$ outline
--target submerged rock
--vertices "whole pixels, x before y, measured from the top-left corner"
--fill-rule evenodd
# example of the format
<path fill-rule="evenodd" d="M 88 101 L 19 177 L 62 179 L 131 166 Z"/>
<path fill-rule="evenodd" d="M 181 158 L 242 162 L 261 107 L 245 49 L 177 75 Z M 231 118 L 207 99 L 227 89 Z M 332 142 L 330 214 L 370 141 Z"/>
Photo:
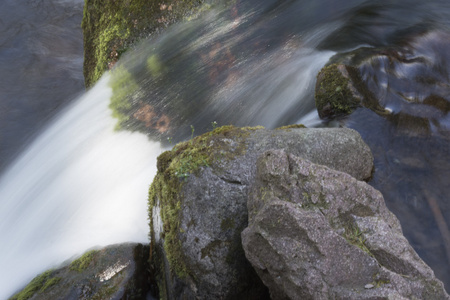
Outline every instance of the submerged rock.
<path fill-rule="evenodd" d="M 385 115 L 391 113 L 381 106 L 374 95 L 367 87 L 362 79 L 358 68 L 340 63 L 335 63 L 325 67 L 318 73 L 315 90 L 315 104 L 320 118 L 329 119 L 350 114 L 358 107 L 366 107 L 371 109 L 379 114 Z"/>
<path fill-rule="evenodd" d="M 324 67 L 318 74 L 315 92 L 316 106 L 321 118 L 331 118 L 349 114 L 357 107 L 362 106 L 370 109 L 376 113 L 384 116 L 393 123 L 398 123 L 400 127 L 407 127 L 410 131 L 429 132 L 434 128 L 443 126 L 450 110 L 449 92 L 450 92 L 447 68 L 450 63 L 450 57 L 447 50 L 449 45 L 449 33 L 442 31 L 429 31 L 408 38 L 400 44 L 387 47 L 372 48 L 362 47 L 346 53 L 340 53 L 331 58 L 328 66 Z"/>
<path fill-rule="evenodd" d="M 352 67 L 341 64 L 332 64 L 325 67 L 317 74 L 317 79 L 315 91 L 315 99 L 316 107 L 321 118 L 328 118 L 341 115 L 350 114 L 356 107 L 360 106 L 364 98 L 356 88 L 355 82 L 357 79 L 355 76 L 351 77 L 351 74 L 356 74 L 357 71 Z"/>
<path fill-rule="evenodd" d="M 20 300 L 25 299 L 145 299 L 148 293 L 152 287 L 149 281 L 148 264 L 148 255 L 149 247 L 141 244 L 128 243 L 130 244 L 123 244 L 113 245 L 102 249 L 89 251 L 82 256 L 66 266 L 58 269 L 46 271 L 35 278 L 21 291 L 9 299 L 16 299 Z"/>
<path fill-rule="evenodd" d="M 444 289 L 442 282 L 435 278 L 433 271 L 422 261 L 404 237 L 398 220 L 386 207 L 381 193 L 364 182 L 359 181 L 347 174 L 311 162 L 283 150 L 271 150 L 260 156 L 257 163 L 256 182 L 252 187 L 248 202 L 249 216 L 249 224 L 242 234 L 243 246 L 247 257 L 265 284 L 269 287 L 272 299 L 450 299 Z"/>
<path fill-rule="evenodd" d="M 231 126 L 224 126 L 194 139 L 177 145 L 170 151 L 164 152 L 158 159 L 158 172 L 150 189 L 149 202 L 149 210 L 151 226 L 151 262 L 154 268 L 160 271 L 158 282 L 162 299 L 176 299 L 180 298 L 195 299 L 263 299 L 268 297 L 267 291 L 245 257 L 241 243 L 241 232 L 247 225 L 247 203 L 248 193 L 254 181 L 257 156 L 270 149 L 280 148 L 319 164 L 323 164 L 340 171 L 349 173 L 361 180 L 369 178 L 373 167 L 370 150 L 357 133 L 350 129 L 320 129 L 290 128 L 275 130 L 267 130 L 260 128 L 238 128 Z"/>

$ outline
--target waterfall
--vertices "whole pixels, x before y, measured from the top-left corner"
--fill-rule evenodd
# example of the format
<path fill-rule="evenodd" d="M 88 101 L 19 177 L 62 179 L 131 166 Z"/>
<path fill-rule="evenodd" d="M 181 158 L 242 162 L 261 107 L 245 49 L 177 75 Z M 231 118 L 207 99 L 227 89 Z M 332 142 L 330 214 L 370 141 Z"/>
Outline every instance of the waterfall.
<path fill-rule="evenodd" d="M 0 299 L 5 299 L 30 280 L 37 274 L 93 247 L 122 242 L 148 242 L 147 199 L 148 187 L 156 171 L 156 158 L 162 151 L 159 143 L 149 141 L 143 134 L 124 132 L 113 132 L 115 122 L 108 107 L 111 90 L 108 85 L 108 76 L 104 76 L 98 84 L 59 115 L 21 155 L 0 178 L 0 198 L 3 206 L 0 212 L 0 263 L 1 267 L 0 278 L 2 285 L 0 292 Z"/>

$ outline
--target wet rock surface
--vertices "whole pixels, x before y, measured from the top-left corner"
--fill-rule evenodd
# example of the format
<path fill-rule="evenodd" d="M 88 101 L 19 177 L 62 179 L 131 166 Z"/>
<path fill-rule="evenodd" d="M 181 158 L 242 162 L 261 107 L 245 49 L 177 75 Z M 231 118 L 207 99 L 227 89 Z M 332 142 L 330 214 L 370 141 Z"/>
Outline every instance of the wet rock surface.
<path fill-rule="evenodd" d="M 182 297 L 204 299 L 263 299 L 268 297 L 267 291 L 246 259 L 241 244 L 241 232 L 247 225 L 247 200 L 249 190 L 254 180 L 256 161 L 258 156 L 269 149 L 281 148 L 315 162 L 352 174 L 361 180 L 370 177 L 373 165 L 371 153 L 355 131 L 344 129 L 319 129 L 289 128 L 278 130 L 270 130 L 251 128 L 222 127 L 214 131 L 177 146 L 172 151 L 163 153 L 158 160 L 158 173 L 152 185 L 150 193 L 150 218 L 152 225 L 152 261 L 156 269 L 161 270 L 158 281 L 162 297 L 170 299 Z M 194 164 L 197 159 L 197 169 L 188 169 L 188 164 Z"/>
<path fill-rule="evenodd" d="M 149 249 L 148 245 L 130 243 L 109 246 L 102 249 L 89 251 L 66 266 L 58 269 L 46 271 L 38 276 L 25 288 L 10 299 L 130 299 L 145 299 L 149 291 L 156 292 L 153 288 L 149 280 L 148 265 L 148 253 Z"/>
<path fill-rule="evenodd" d="M 450 61 L 447 50 L 449 33 L 442 31 L 427 31 L 407 38 L 402 42 L 395 45 L 375 48 L 363 47 L 344 53 L 340 53 L 331 58 L 329 64 L 319 72 L 315 91 L 316 105 L 321 118 L 336 117 L 351 113 L 358 106 L 366 107 L 394 122 L 398 122 L 409 127 L 425 127 L 425 132 L 429 132 L 433 126 L 441 127 L 450 110 L 450 103 L 449 98 L 450 92 L 447 71 Z"/>
<path fill-rule="evenodd" d="M 359 181 L 344 173 L 311 162 L 282 150 L 272 150 L 260 156 L 257 163 L 256 182 L 252 187 L 248 202 L 249 214 L 249 226 L 242 232 L 242 241 L 246 255 L 265 284 L 269 287 L 272 299 L 445 299 L 449 299 L 441 282 L 434 277 L 434 273 L 418 256 L 403 236 L 399 221 L 386 207 L 381 193 L 363 182 Z"/>

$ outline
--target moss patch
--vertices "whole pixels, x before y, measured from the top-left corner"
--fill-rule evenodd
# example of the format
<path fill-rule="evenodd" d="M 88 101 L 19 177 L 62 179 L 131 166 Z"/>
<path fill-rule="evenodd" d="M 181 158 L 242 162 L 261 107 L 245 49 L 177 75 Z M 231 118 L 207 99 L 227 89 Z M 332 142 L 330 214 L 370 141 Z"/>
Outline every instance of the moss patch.
<path fill-rule="evenodd" d="M 291 129 L 304 128 L 308 128 L 305 125 L 301 124 L 291 124 L 293 125 L 288 125 L 277 128 L 274 130 L 286 130 Z"/>
<path fill-rule="evenodd" d="M 361 231 L 356 225 L 352 224 L 353 225 L 350 225 L 345 228 L 344 237 L 349 243 L 359 248 L 363 251 L 367 253 L 369 256 L 374 257 L 370 250 L 365 244 L 365 239 L 362 232 Z"/>
<path fill-rule="evenodd" d="M 222 163 L 231 160 L 238 155 L 244 155 L 246 148 L 243 139 L 249 135 L 251 131 L 259 128 L 239 128 L 232 126 L 223 126 L 185 142 L 176 145 L 171 151 L 167 151 L 159 156 L 157 162 L 158 171 L 150 188 L 148 201 L 149 206 L 150 232 L 152 243 L 154 243 L 153 220 L 153 208 L 159 204 L 163 226 L 164 249 L 171 269 L 180 278 L 185 278 L 189 273 L 184 261 L 181 245 L 181 238 L 182 232 L 180 226 L 181 215 L 183 206 L 182 202 L 183 196 L 183 186 L 190 176 L 194 176 L 202 167 L 215 165 L 215 171 L 220 170 Z M 231 225 L 230 222 L 225 222 L 224 226 Z"/>
<path fill-rule="evenodd" d="M 95 254 L 99 251 L 93 250 L 91 250 L 82 255 L 81 257 L 75 260 L 70 264 L 69 269 L 73 271 L 81 272 L 85 270 L 89 265 L 94 258 Z"/>
<path fill-rule="evenodd" d="M 26 300 L 34 296 L 35 293 L 39 292 L 41 293 L 58 282 L 59 282 L 60 278 L 52 278 L 53 270 L 49 270 L 37 276 L 20 292 L 11 297 L 10 300 Z"/>
<path fill-rule="evenodd" d="M 307 209 L 313 210 L 314 209 L 328 209 L 330 205 L 325 199 L 325 197 L 321 192 L 317 192 L 317 194 L 308 194 L 307 192 L 303 192 L 302 195 L 302 208 Z M 317 199 L 317 201 L 313 201 L 313 197 Z"/>
<path fill-rule="evenodd" d="M 130 98 L 139 87 L 133 77 L 127 69 L 123 66 L 120 66 L 115 69 L 113 80 L 110 80 L 109 84 L 113 91 L 110 102 L 109 108 L 111 108 L 113 117 L 118 119 L 116 126 L 116 130 L 120 129 L 122 125 L 128 121 L 130 117 L 132 109 L 131 99 Z"/>
<path fill-rule="evenodd" d="M 233 218 L 225 218 L 227 219 L 223 219 L 220 226 L 222 231 L 230 230 L 235 228 L 235 222 Z"/>
<path fill-rule="evenodd" d="M 84 13 L 82 24 L 84 39 L 84 74 L 86 87 L 92 86 L 101 76 L 105 70 L 112 68 L 121 55 L 132 45 L 138 41 L 159 31 L 171 24 L 177 21 L 190 16 L 200 9 L 203 0 L 169 0 L 161 2 L 157 1 L 135 0 L 85 0 Z"/>
<path fill-rule="evenodd" d="M 41 288 L 40 292 L 43 292 L 55 285 L 59 283 L 60 282 L 62 278 L 60 277 L 54 277 L 46 281 L 42 288 Z"/>
<path fill-rule="evenodd" d="M 349 89 L 350 79 L 344 75 L 349 67 L 343 65 L 333 64 L 323 68 L 317 76 L 317 82 L 315 94 L 315 101 L 317 109 L 321 118 L 330 116 L 350 114 L 360 103 L 360 100 L 355 98 L 353 92 Z"/>

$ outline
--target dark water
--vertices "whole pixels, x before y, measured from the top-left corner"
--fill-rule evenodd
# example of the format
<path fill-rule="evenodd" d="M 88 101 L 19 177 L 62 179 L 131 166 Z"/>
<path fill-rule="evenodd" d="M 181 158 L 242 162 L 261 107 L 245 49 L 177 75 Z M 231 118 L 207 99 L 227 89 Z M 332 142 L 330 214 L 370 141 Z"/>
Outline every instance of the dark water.
<path fill-rule="evenodd" d="M 127 105 L 120 107 L 132 117 L 123 121 L 123 127 L 143 132 L 157 140 L 179 140 L 206 131 L 217 124 L 262 125 L 270 128 L 298 122 L 313 126 L 346 126 L 356 129 L 370 146 L 375 156 L 375 172 L 371 184 L 382 192 L 388 206 L 400 219 L 405 235 L 419 254 L 434 270 L 438 277 L 450 287 L 450 239 L 447 222 L 450 218 L 449 194 L 450 168 L 450 119 L 449 115 L 450 87 L 449 70 L 450 4 L 446 1 L 352 1 L 268 1 L 234 1 L 232 6 L 206 15 L 203 19 L 176 26 L 161 37 L 144 43 L 134 52 L 120 62 L 111 82 L 113 89 L 129 93 Z M 81 7 L 80 2 L 44 1 L 7 1 L 0 4 L 1 30 L 9 35 L 1 35 L 0 56 L 4 80 L 0 87 L 0 159 L 11 158 L 24 143 L 48 117 L 82 88 L 81 67 L 82 42 L 80 33 Z M 314 111 L 314 94 L 315 75 L 331 56 L 363 48 L 369 48 L 378 55 L 365 54 L 360 74 L 381 105 L 392 112 L 388 115 L 380 115 L 368 108 L 359 108 L 351 116 L 328 122 L 320 121 Z"/>
<path fill-rule="evenodd" d="M 31 138 L 61 106 L 71 100 L 84 89 L 84 84 L 82 72 L 83 52 L 82 34 L 80 25 L 82 16 L 83 0 L 66 1 L 62 0 L 1 0 L 0 5 L 0 157 L 0 171 L 4 168 L 12 158 L 16 156 L 27 140 Z"/>

